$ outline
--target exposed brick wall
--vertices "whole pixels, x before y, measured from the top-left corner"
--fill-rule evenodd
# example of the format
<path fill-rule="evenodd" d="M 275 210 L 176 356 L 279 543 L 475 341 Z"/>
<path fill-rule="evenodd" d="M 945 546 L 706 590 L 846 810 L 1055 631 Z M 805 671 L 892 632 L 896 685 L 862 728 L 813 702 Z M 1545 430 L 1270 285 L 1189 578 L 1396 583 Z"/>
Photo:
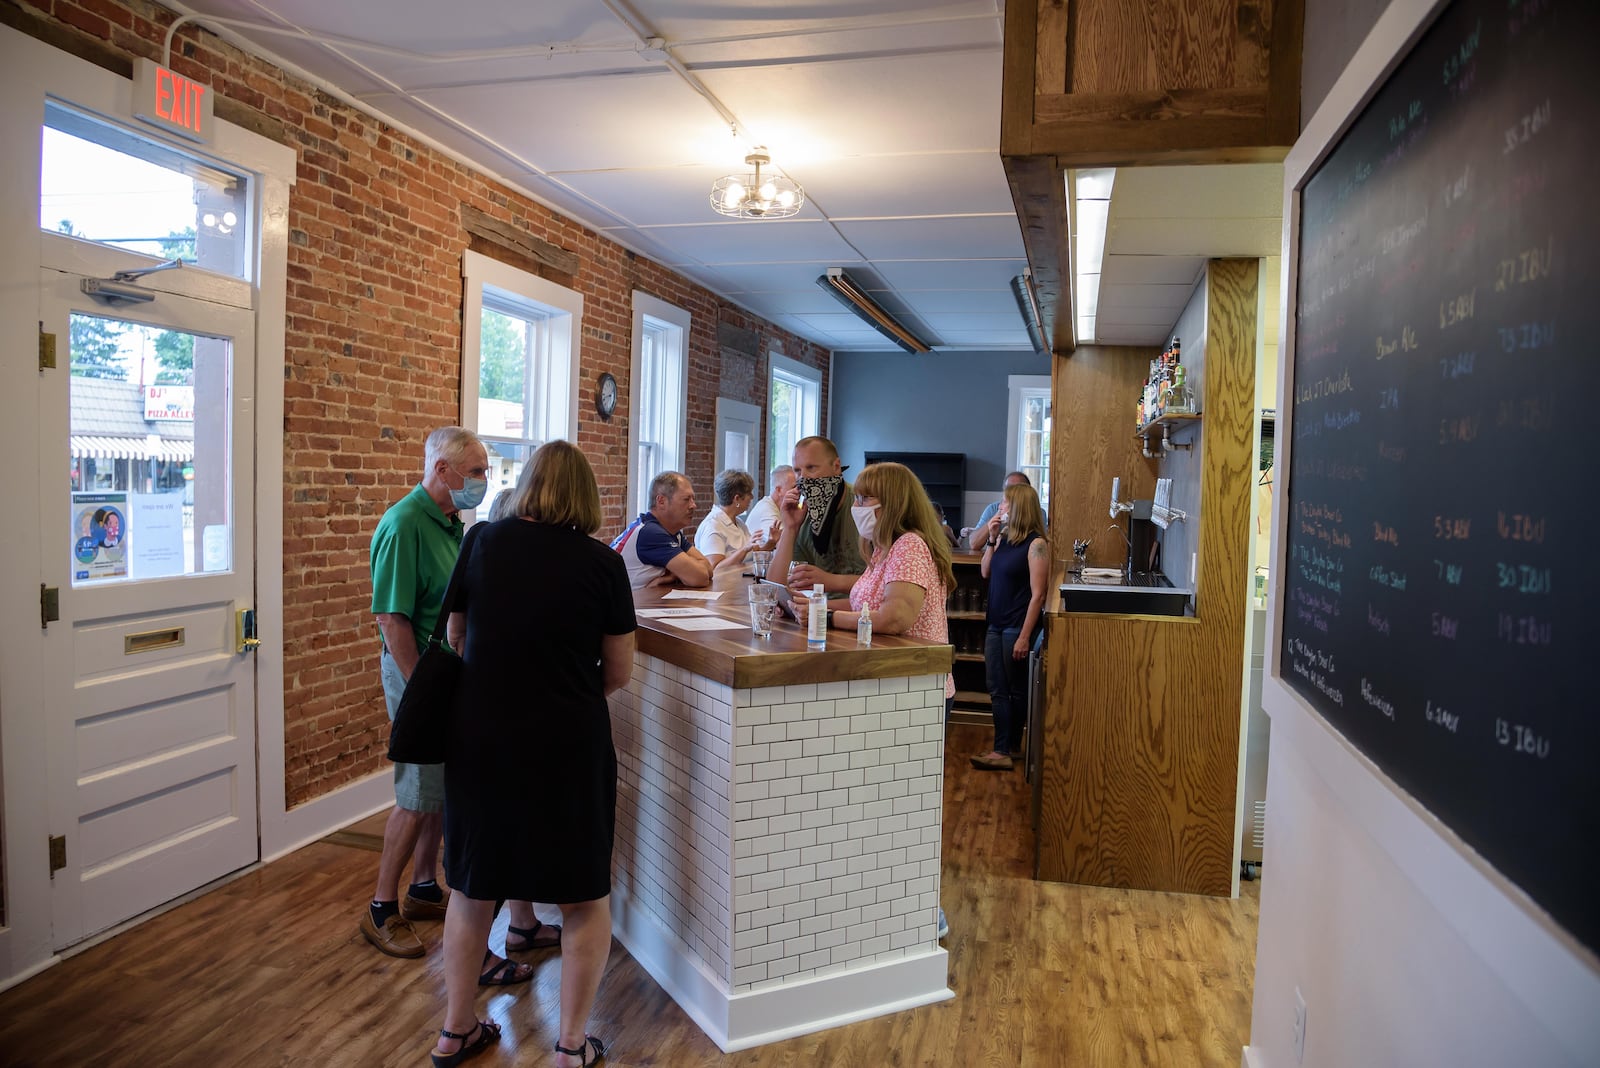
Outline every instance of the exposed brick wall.
<path fill-rule="evenodd" d="M 173 69 L 213 88 L 221 105 L 243 106 L 265 117 L 252 128 L 274 132 L 298 152 L 297 181 L 290 198 L 283 442 L 286 801 L 291 808 L 383 767 L 387 727 L 376 671 L 376 631 L 371 619 L 367 546 L 380 514 L 420 479 L 423 441 L 430 429 L 459 419 L 463 228 L 459 210 L 464 203 L 579 256 L 577 274 L 560 280 L 584 294 L 578 442 L 595 465 L 610 529 L 621 529 L 625 514 L 632 290 L 640 289 L 691 312 L 686 471 L 708 503 L 713 475 L 715 398 L 725 387 L 716 327 L 722 318 L 757 333 L 762 341 L 760 364 L 733 398 L 766 406 L 766 353 L 771 346 L 826 373 L 830 353 L 730 305 L 684 278 L 595 234 L 189 23 L 174 42 Z M 158 59 L 172 12 L 144 0 L 20 0 L 21 10 L 6 21 L 113 69 L 135 55 Z M 603 422 L 589 401 L 602 370 L 617 377 L 620 397 L 615 418 Z"/>

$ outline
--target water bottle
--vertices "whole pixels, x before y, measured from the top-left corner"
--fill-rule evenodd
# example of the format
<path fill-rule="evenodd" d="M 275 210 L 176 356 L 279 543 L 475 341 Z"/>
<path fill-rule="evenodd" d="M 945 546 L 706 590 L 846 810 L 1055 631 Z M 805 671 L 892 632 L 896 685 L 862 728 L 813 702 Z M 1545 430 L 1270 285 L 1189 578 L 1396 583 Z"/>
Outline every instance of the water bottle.
<path fill-rule="evenodd" d="M 822 583 L 815 583 L 808 596 L 809 604 L 807 638 L 808 647 L 814 649 L 824 649 L 826 644 L 827 614 L 827 598 Z"/>
<path fill-rule="evenodd" d="M 872 643 L 872 624 L 869 610 L 863 608 L 859 615 L 857 627 L 857 638 L 858 646 L 865 647 L 870 647 Z"/>

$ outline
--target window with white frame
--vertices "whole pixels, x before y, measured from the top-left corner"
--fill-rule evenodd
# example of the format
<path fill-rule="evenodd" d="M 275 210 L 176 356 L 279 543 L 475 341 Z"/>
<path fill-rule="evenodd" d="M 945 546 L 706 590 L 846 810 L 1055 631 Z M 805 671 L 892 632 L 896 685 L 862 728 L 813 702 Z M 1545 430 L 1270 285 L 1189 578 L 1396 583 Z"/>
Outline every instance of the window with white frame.
<path fill-rule="evenodd" d="M 768 453 L 773 465 L 790 462 L 796 441 L 820 433 L 821 391 L 821 371 L 789 358 L 774 350 L 769 357 L 768 421 L 769 447 Z"/>
<path fill-rule="evenodd" d="M 576 436 L 578 342 L 582 312 L 582 294 L 469 250 L 462 259 L 465 282 L 461 403 L 463 425 L 476 430 L 487 446 L 490 460 L 489 496 L 475 512 L 475 519 L 487 519 L 498 495 L 513 488 L 526 461 L 541 443 Z"/>
<path fill-rule="evenodd" d="M 1049 376 L 1008 376 L 1009 396 L 1007 453 L 1013 469 L 1025 473 L 1035 488 L 1048 516 L 1051 413 L 1051 380 Z"/>
<path fill-rule="evenodd" d="M 633 292 L 633 319 L 631 397 L 629 428 L 631 464 L 629 469 L 630 495 L 636 514 L 649 510 L 648 495 L 651 482 L 661 471 L 683 469 L 685 450 L 687 382 L 687 346 L 690 329 L 690 313 L 641 291 Z"/>

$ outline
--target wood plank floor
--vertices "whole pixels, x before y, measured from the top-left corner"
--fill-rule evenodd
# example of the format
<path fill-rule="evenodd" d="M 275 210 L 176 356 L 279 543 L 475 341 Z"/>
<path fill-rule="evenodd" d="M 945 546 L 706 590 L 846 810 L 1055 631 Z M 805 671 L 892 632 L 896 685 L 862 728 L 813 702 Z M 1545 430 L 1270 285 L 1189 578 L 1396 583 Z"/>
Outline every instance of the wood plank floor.
<path fill-rule="evenodd" d="M 970 770 L 966 756 L 987 748 L 982 728 L 954 726 L 947 746 L 943 900 L 949 919 L 951 1001 L 724 1056 L 615 942 L 592 1027 L 612 1044 L 609 1067 L 710 1065 L 770 1068 L 954 1065 L 1074 1066 L 1078 1068 L 1236 1068 L 1248 1033 L 1260 883 L 1246 883 L 1239 901 L 1032 882 L 1029 875 L 1032 848 L 1022 776 Z M 424 1065 L 444 1006 L 436 923 L 419 926 L 431 953 L 423 961 L 388 958 L 368 947 L 355 928 L 359 908 L 370 893 L 376 858 L 370 847 L 380 816 L 249 874 L 78 955 L 0 996 L 0 1066 Z M 548 1065 L 557 1021 L 559 955 L 542 956 L 533 983 L 480 997 L 480 1010 L 505 1026 L 501 1045 L 471 1062 L 483 1066 Z M 505 916 L 492 937 L 501 947 Z"/>

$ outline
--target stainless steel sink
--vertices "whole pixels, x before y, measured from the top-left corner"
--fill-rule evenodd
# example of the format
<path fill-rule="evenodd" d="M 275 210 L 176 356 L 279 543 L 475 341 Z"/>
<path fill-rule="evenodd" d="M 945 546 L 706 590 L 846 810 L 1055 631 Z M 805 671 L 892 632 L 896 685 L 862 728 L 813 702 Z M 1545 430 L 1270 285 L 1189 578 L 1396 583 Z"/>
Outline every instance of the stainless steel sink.
<path fill-rule="evenodd" d="M 1186 616 L 1191 591 L 1175 587 L 1172 582 L 1160 573 L 1137 573 L 1121 576 L 1114 580 L 1087 578 L 1069 571 L 1066 582 L 1061 583 L 1062 611 L 1072 612 Z"/>

